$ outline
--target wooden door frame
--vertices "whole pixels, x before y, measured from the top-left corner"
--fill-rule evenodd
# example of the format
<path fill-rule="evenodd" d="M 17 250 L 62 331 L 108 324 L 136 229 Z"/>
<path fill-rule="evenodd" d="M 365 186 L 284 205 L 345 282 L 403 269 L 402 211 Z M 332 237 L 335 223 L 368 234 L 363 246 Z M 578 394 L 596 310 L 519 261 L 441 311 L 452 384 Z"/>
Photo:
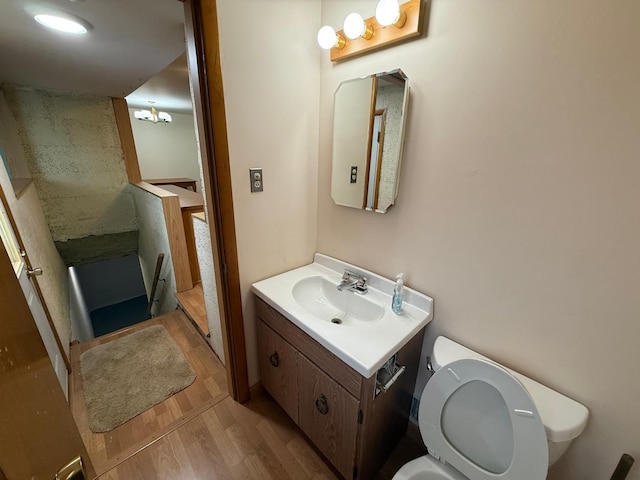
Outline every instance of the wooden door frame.
<path fill-rule="evenodd" d="M 220 55 L 220 49 L 216 0 L 184 0 L 187 53 L 190 78 L 193 90 L 195 115 L 203 175 L 207 219 L 210 233 L 218 295 L 228 386 L 233 399 L 242 403 L 250 399 L 238 260 L 226 120 L 226 116 Z"/>
<path fill-rule="evenodd" d="M 377 88 L 378 80 L 377 76 L 372 76 L 371 79 L 372 83 L 371 94 L 369 118 L 369 124 L 366 159 L 366 164 L 364 184 L 364 191 L 362 205 L 362 209 L 366 209 L 367 203 L 370 170 L 371 164 L 370 160 L 372 147 L 373 135 L 373 130 L 375 111 L 377 100 Z"/>

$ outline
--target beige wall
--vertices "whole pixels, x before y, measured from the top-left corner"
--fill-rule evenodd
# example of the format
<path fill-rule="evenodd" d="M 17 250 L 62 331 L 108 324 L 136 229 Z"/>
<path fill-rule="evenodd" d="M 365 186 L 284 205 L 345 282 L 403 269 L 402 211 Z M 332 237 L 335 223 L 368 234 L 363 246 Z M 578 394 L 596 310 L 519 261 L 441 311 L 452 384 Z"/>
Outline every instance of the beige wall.
<path fill-rule="evenodd" d="M 640 220 L 638 213 L 640 202 L 640 64 L 635 60 L 640 39 L 640 4 L 631 1 L 541 0 L 532 2 L 457 0 L 434 0 L 428 37 L 336 65 L 323 58 L 320 108 L 318 250 L 390 277 L 403 270 L 408 285 L 435 297 L 435 316 L 425 342 L 425 354 L 430 351 L 434 335 L 445 334 L 587 405 L 592 413 L 586 431 L 552 472 L 549 478 L 569 480 L 609 478 L 622 452 L 640 456 L 640 385 L 638 381 L 640 326 Z M 335 206 L 330 199 L 331 112 L 333 91 L 341 80 L 399 67 L 408 75 L 412 93 L 398 203 L 384 216 Z M 352 9 L 371 16 L 375 2 L 323 1 L 323 22 L 337 25 Z M 630 478 L 640 478 L 638 467 Z"/>
<path fill-rule="evenodd" d="M 250 383 L 258 381 L 252 295 L 248 292 L 252 283 L 300 265 L 312 262 L 316 238 L 319 54 L 315 41 L 315 33 L 319 27 L 320 0 L 293 2 L 254 0 L 218 0 L 222 66 L 225 96 L 237 239 Z M 250 194 L 249 171 L 250 167 L 263 167 L 265 192 Z"/>
<path fill-rule="evenodd" d="M 134 114 L 135 109 L 129 109 L 130 118 L 142 179 L 185 177 L 196 180 L 198 191 L 202 193 L 193 115 L 180 113 L 171 113 L 173 121 L 169 124 L 155 124 L 151 122 L 135 119 Z"/>

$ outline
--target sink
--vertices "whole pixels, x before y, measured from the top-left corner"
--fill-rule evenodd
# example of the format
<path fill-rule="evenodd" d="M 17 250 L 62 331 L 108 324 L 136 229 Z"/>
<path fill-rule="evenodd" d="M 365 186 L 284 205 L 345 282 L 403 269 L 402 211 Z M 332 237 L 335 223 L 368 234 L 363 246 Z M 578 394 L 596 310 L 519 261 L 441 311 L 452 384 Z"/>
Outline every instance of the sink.
<path fill-rule="evenodd" d="M 375 375 L 388 359 L 405 345 L 432 319 L 433 299 L 405 285 L 402 312 L 396 315 L 391 308 L 391 296 L 395 284 L 393 280 L 340 260 L 316 252 L 312 263 L 279 274 L 252 284 L 252 291 L 285 318 L 343 361 L 366 379 Z M 363 295 L 346 289 L 342 291 L 337 290 L 345 269 L 367 278 L 368 292 Z"/>
<path fill-rule="evenodd" d="M 336 284 L 324 276 L 315 275 L 304 278 L 295 283 L 292 290 L 293 297 L 300 307 L 319 320 L 339 325 L 371 324 L 381 319 L 384 315 L 384 307 L 380 296 L 371 291 L 363 295 L 348 290 L 338 291 Z"/>

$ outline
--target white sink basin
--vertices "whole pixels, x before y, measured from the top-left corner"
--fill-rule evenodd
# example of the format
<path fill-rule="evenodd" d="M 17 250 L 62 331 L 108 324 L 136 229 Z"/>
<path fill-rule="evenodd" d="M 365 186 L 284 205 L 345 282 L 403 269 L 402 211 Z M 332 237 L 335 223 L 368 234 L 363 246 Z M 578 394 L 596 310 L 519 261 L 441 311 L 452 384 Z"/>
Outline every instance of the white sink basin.
<path fill-rule="evenodd" d="M 432 319 L 433 299 L 405 286 L 402 314 L 396 315 L 391 311 L 391 298 L 394 286 L 393 281 L 348 263 L 317 253 L 313 263 L 252 284 L 252 291 L 268 304 L 363 376 L 369 379 L 394 354 L 404 346 Z M 345 268 L 367 278 L 368 292 L 363 295 L 347 290 L 340 292 L 337 288 Z"/>
<path fill-rule="evenodd" d="M 338 291 L 337 284 L 331 281 L 326 277 L 317 275 L 304 278 L 298 281 L 293 287 L 292 293 L 295 300 L 301 307 L 318 320 L 338 325 L 352 326 L 362 324 L 369 325 L 382 319 L 384 314 L 384 308 L 380 296 L 373 291 L 363 295 L 348 290 Z"/>

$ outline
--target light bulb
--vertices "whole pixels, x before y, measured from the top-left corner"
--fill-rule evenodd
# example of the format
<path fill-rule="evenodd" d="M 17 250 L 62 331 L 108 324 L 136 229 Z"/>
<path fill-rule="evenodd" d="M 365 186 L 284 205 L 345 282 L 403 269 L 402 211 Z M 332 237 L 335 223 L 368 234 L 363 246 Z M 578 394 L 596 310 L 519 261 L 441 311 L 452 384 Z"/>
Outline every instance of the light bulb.
<path fill-rule="evenodd" d="M 401 11 L 397 0 L 380 0 L 376 9 L 376 19 L 379 24 L 384 27 L 388 26 L 393 24 L 400 29 L 406 21 L 406 16 L 405 12 Z"/>
<path fill-rule="evenodd" d="M 348 15 L 345 19 L 343 28 L 346 36 L 351 39 L 355 39 L 363 35 L 366 31 L 366 25 L 363 18 L 360 14 L 354 12 Z"/>
<path fill-rule="evenodd" d="M 172 120 L 172 118 L 170 114 L 165 112 L 159 112 L 158 117 L 159 120 L 165 123 L 170 123 Z"/>
<path fill-rule="evenodd" d="M 345 42 L 344 38 L 337 34 L 332 27 L 327 25 L 322 27 L 319 31 L 317 37 L 317 41 L 321 48 L 326 49 L 336 48 L 340 49 L 344 47 Z"/>

